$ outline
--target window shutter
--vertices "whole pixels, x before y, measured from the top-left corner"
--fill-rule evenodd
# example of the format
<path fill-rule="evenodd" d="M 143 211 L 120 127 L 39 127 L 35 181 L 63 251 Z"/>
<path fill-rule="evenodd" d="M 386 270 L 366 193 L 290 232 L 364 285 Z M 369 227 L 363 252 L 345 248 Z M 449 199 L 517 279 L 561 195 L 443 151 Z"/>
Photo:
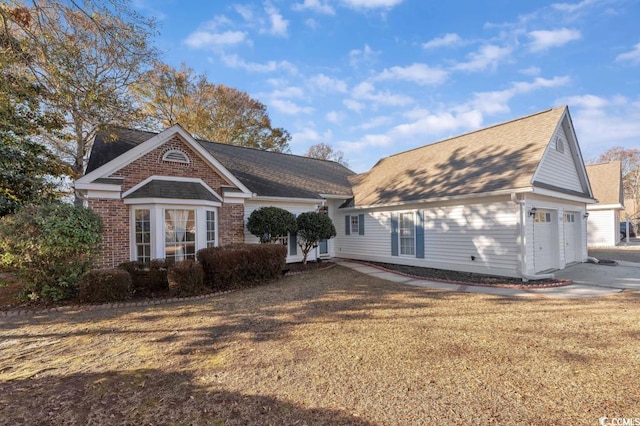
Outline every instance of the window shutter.
<path fill-rule="evenodd" d="M 424 245 L 424 210 L 418 210 L 416 214 L 416 236 L 415 234 L 416 242 L 416 258 L 425 258 Z"/>
<path fill-rule="evenodd" d="M 365 219 L 365 215 L 363 214 L 359 214 L 358 218 L 359 230 L 359 235 L 364 235 L 365 233 L 365 222 L 364 224 Z"/>
<path fill-rule="evenodd" d="M 392 256 L 399 256 L 399 250 L 398 221 L 398 213 L 392 211 L 391 216 L 391 252 Z"/>
<path fill-rule="evenodd" d="M 345 218 L 345 235 L 350 235 L 350 215 L 346 215 Z"/>
<path fill-rule="evenodd" d="M 297 255 L 297 234 L 298 233 L 294 232 L 289 234 L 289 253 L 292 257 L 293 256 Z"/>

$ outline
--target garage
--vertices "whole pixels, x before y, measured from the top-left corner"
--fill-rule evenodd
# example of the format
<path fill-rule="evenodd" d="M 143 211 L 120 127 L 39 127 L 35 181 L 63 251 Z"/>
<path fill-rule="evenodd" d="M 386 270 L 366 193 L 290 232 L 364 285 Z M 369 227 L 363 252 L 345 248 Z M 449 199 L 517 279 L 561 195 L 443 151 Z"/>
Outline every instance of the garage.
<path fill-rule="evenodd" d="M 556 219 L 557 215 L 555 211 L 543 209 L 538 209 L 533 215 L 533 224 L 534 266 L 536 273 L 559 267 L 556 253 L 558 245 L 557 235 L 558 237 L 558 229 Z"/>
<path fill-rule="evenodd" d="M 564 228 L 565 244 L 564 248 L 565 252 L 565 259 L 566 263 L 578 262 L 582 260 L 580 251 L 581 244 L 580 231 L 581 225 L 579 212 L 565 212 L 564 217 Z"/>

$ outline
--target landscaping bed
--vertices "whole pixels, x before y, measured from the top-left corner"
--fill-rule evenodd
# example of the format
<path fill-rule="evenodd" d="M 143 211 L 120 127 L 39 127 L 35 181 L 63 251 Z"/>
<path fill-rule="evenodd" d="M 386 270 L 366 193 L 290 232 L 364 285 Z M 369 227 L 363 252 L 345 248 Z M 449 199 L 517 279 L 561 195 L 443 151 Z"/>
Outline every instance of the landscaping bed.
<path fill-rule="evenodd" d="M 547 279 L 533 280 L 525 282 L 520 278 L 515 278 L 495 276 L 481 274 L 421 267 L 402 265 L 374 262 L 366 262 L 369 264 L 382 268 L 415 277 L 429 279 L 435 281 L 449 282 L 463 284 L 513 288 L 524 288 L 547 287 L 566 285 L 570 283 L 568 280 Z"/>

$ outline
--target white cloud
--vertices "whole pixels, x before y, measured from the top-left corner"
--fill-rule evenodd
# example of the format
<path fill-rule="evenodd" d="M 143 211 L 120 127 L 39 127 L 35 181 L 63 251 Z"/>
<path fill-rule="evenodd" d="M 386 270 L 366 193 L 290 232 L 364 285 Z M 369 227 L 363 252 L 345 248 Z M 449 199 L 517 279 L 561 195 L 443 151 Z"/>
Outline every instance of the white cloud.
<path fill-rule="evenodd" d="M 387 116 L 377 116 L 372 119 L 357 126 L 357 128 L 364 130 L 368 130 L 377 127 L 390 123 L 392 120 L 392 118 Z"/>
<path fill-rule="evenodd" d="M 399 125 L 394 127 L 389 133 L 393 139 L 412 139 L 417 137 L 422 138 L 429 136 L 440 135 L 444 133 L 459 132 L 462 130 L 476 129 L 482 126 L 483 119 L 482 112 L 475 110 L 460 112 L 441 112 L 433 114 L 428 114 L 412 122 Z"/>
<path fill-rule="evenodd" d="M 227 66 L 231 68 L 239 68 L 251 72 L 265 73 L 270 72 L 274 72 L 279 70 L 283 70 L 293 74 L 297 73 L 296 67 L 288 61 L 269 61 L 265 63 L 246 62 L 236 54 L 222 54 L 221 57 L 222 62 Z"/>
<path fill-rule="evenodd" d="M 325 93 L 347 93 L 347 85 L 344 81 L 327 76 L 324 74 L 316 74 L 308 79 L 308 82 L 311 87 Z"/>
<path fill-rule="evenodd" d="M 293 10 L 298 11 L 310 10 L 317 13 L 329 15 L 335 15 L 335 9 L 329 4 L 320 0 L 304 0 L 303 3 L 295 3 L 292 7 Z"/>
<path fill-rule="evenodd" d="M 546 30 L 532 31 L 527 34 L 530 39 L 533 39 L 529 45 L 530 51 L 535 52 L 543 51 L 553 47 L 563 46 L 571 41 L 578 40 L 581 38 L 581 33 L 577 30 L 565 28 L 560 28 L 562 29 L 548 31 Z"/>
<path fill-rule="evenodd" d="M 317 130 L 308 127 L 303 129 L 292 134 L 292 145 L 306 145 L 308 146 L 321 141 L 326 143 L 331 141 L 333 137 L 333 134 L 330 129 L 320 134 Z"/>
<path fill-rule="evenodd" d="M 274 90 L 271 94 L 271 98 L 302 98 L 304 94 L 302 88 L 294 86 L 286 87 Z"/>
<path fill-rule="evenodd" d="M 357 9 L 390 9 L 402 3 L 404 0 L 342 0 L 342 4 L 348 8 Z"/>
<path fill-rule="evenodd" d="M 420 85 L 437 85 L 442 83 L 447 79 L 448 73 L 444 70 L 440 68 L 432 68 L 425 64 L 415 63 L 406 67 L 395 66 L 384 70 L 373 79 L 378 80 L 400 80 L 413 82 Z"/>
<path fill-rule="evenodd" d="M 358 140 L 354 142 L 346 141 L 342 141 L 337 145 L 340 149 L 347 153 L 352 152 L 356 152 L 361 151 L 366 148 L 375 147 L 385 147 L 390 145 L 393 141 L 391 137 L 385 134 L 367 134 Z"/>
<path fill-rule="evenodd" d="M 325 115 L 325 119 L 330 122 L 333 123 L 339 123 L 342 121 L 341 118 L 340 114 L 336 111 L 330 111 Z"/>
<path fill-rule="evenodd" d="M 519 71 L 522 74 L 529 76 L 537 76 L 541 73 L 541 69 L 539 67 L 535 66 L 533 66 L 526 68 Z"/>
<path fill-rule="evenodd" d="M 463 42 L 459 35 L 455 33 L 448 33 L 443 36 L 435 38 L 429 41 L 422 44 L 423 49 L 433 49 L 441 47 L 450 47 L 459 45 Z"/>
<path fill-rule="evenodd" d="M 552 4 L 552 8 L 565 12 L 572 13 L 589 5 L 596 3 L 596 0 L 584 0 L 578 3 L 558 3 Z"/>
<path fill-rule="evenodd" d="M 379 51 L 375 51 L 366 43 L 362 50 L 358 49 L 354 49 L 349 52 L 350 64 L 353 67 L 357 67 L 361 63 L 371 63 L 380 52 Z"/>
<path fill-rule="evenodd" d="M 291 101 L 283 99 L 272 99 L 269 103 L 273 108 L 285 114 L 292 115 L 306 114 L 310 114 L 314 112 L 314 109 L 311 107 L 303 107 L 298 105 Z"/>
<path fill-rule="evenodd" d="M 631 51 L 625 53 L 619 54 L 616 58 L 616 62 L 626 61 L 630 61 L 633 64 L 640 64 L 640 43 L 637 43 Z"/>
<path fill-rule="evenodd" d="M 512 50 L 509 46 L 502 47 L 494 45 L 483 45 L 477 52 L 473 52 L 468 55 L 469 61 L 456 64 L 452 69 L 472 72 L 483 71 L 489 68 L 495 69 L 500 61 L 507 57 L 511 54 Z"/>
<path fill-rule="evenodd" d="M 254 17 L 252 9 L 249 6 L 237 4 L 233 6 L 235 7 L 234 8 L 238 14 L 240 14 L 245 21 L 251 21 L 255 18 Z"/>
<path fill-rule="evenodd" d="M 501 113 L 507 113 L 511 111 L 508 103 L 513 97 L 517 95 L 529 93 L 538 89 L 545 88 L 551 88 L 563 86 L 570 82 L 570 78 L 566 76 L 559 77 L 557 76 L 551 79 L 547 79 L 539 77 L 530 82 L 513 82 L 510 88 L 504 90 L 498 91 L 483 92 L 475 93 L 473 99 L 469 102 L 469 106 L 474 109 L 490 115 Z"/>
<path fill-rule="evenodd" d="M 413 99 L 409 96 L 397 94 L 393 94 L 387 91 L 381 92 L 376 92 L 374 86 L 369 82 L 362 82 L 352 89 L 352 95 L 355 99 L 371 101 L 375 104 L 394 106 L 403 106 L 412 103 Z"/>
<path fill-rule="evenodd" d="M 610 99 L 608 99 L 598 96 L 590 94 L 581 95 L 562 98 L 559 100 L 562 104 L 566 104 L 572 107 L 594 110 L 595 109 L 602 109 L 607 107 L 624 105 L 628 103 L 627 98 L 620 96 L 615 96 Z"/>
<path fill-rule="evenodd" d="M 350 110 L 360 113 L 364 108 L 365 106 L 363 103 L 356 101 L 352 99 L 345 99 L 344 101 L 343 99 L 343 104 Z"/>
<path fill-rule="evenodd" d="M 316 30 L 319 26 L 318 22 L 314 19 L 313 18 L 309 18 L 304 21 L 306 26 L 314 30 Z"/>
<path fill-rule="evenodd" d="M 269 29 L 262 31 L 275 36 L 284 37 L 288 37 L 288 25 L 289 23 L 271 3 L 265 3 L 265 11 L 268 16 L 270 25 Z"/>
<path fill-rule="evenodd" d="M 225 46 L 236 45 L 245 42 L 247 34 L 240 31 L 228 31 L 220 33 L 214 33 L 206 31 L 195 31 L 188 36 L 184 41 L 184 43 L 193 48 L 205 48 L 216 49 Z"/>

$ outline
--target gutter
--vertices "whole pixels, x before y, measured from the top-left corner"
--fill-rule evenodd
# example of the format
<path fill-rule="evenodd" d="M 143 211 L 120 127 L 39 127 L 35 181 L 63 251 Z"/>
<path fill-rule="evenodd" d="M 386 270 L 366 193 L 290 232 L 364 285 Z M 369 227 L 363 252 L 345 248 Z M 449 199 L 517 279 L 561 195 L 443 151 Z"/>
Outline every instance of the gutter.
<path fill-rule="evenodd" d="M 555 274 L 527 274 L 525 270 L 525 264 L 524 259 L 526 255 L 525 248 L 526 248 L 525 235 L 526 237 L 525 216 L 526 212 L 525 205 L 525 201 L 517 199 L 517 193 L 513 192 L 509 195 L 511 196 L 511 201 L 519 205 L 520 216 L 519 227 L 519 232 L 521 236 L 520 251 L 521 255 L 521 259 L 519 262 L 519 273 L 524 283 L 530 280 L 549 279 L 555 279 Z"/>

